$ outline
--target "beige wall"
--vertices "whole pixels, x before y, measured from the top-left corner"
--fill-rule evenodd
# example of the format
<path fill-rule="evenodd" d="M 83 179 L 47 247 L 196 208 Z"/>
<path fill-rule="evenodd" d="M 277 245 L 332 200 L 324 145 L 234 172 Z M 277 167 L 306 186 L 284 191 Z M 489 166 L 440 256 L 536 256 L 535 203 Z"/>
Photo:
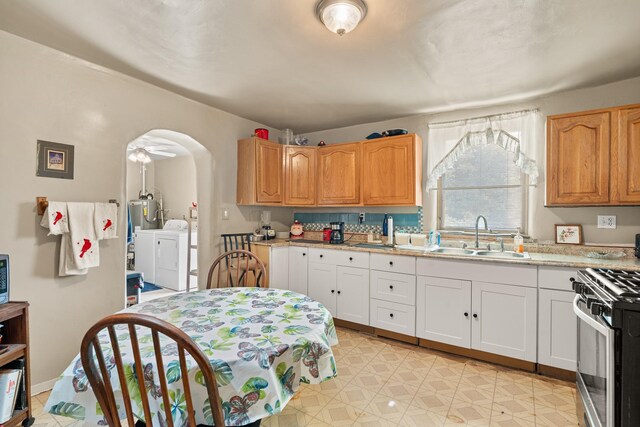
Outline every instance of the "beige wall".
<path fill-rule="evenodd" d="M 552 95 L 523 103 L 471 110 L 464 110 L 435 114 L 408 117 L 391 120 L 317 132 L 307 134 L 312 145 L 323 139 L 327 143 L 363 140 L 369 133 L 395 128 L 404 128 L 421 136 L 425 145 L 427 141 L 427 123 L 432 122 L 448 121 L 531 108 L 539 108 L 542 117 L 549 115 L 635 103 L 640 103 L 640 77 L 598 87 L 576 90 Z M 618 244 L 633 244 L 635 233 L 640 233 L 640 207 L 544 208 L 545 181 L 545 123 L 542 119 L 538 131 L 537 155 L 542 179 L 538 186 L 529 190 L 528 232 L 534 237 L 542 241 L 554 239 L 554 223 L 574 223 L 583 225 L 585 239 L 586 243 Z M 431 191 L 424 198 L 425 227 L 429 229 L 436 226 L 436 206 L 435 191 Z M 617 229 L 613 230 L 597 229 L 596 223 L 598 214 L 617 215 Z M 423 188 L 429 171 L 424 170 Z M 426 144 L 423 153 L 426 159 Z"/>
<path fill-rule="evenodd" d="M 181 156 L 173 158 L 154 161 L 154 190 L 153 190 L 156 200 L 163 199 L 163 209 L 168 210 L 165 219 L 188 219 L 189 211 L 192 202 L 197 202 L 196 187 L 196 181 L 194 163 L 192 156 Z"/>
<path fill-rule="evenodd" d="M 127 161 L 125 148 L 129 142 L 152 129 L 170 129 L 190 135 L 206 148 L 194 154 L 200 211 L 199 263 L 202 270 L 213 259 L 221 232 L 250 229 L 257 225 L 259 208 L 235 208 L 236 139 L 251 135 L 253 129 L 262 125 L 203 105 L 137 80 L 0 31 L 0 147 L 3 161 L 0 167 L 0 252 L 11 255 L 11 299 L 30 301 L 32 360 L 32 383 L 42 388 L 46 382 L 56 378 L 78 352 L 81 338 L 92 323 L 124 307 L 125 248 L 124 235 Z M 121 239 L 100 242 L 100 267 L 91 269 L 87 276 L 56 277 L 60 237 L 49 236 L 38 224 L 40 219 L 35 212 L 35 196 L 46 196 L 53 200 L 88 201 L 104 201 L 115 198 L 121 202 L 119 223 Z M 67 180 L 35 177 L 37 138 L 75 145 L 75 179 Z M 273 210 L 274 221 L 287 225 L 292 218 L 290 209 Z M 231 208 L 231 220 L 222 223 L 220 213 L 222 206 Z"/>

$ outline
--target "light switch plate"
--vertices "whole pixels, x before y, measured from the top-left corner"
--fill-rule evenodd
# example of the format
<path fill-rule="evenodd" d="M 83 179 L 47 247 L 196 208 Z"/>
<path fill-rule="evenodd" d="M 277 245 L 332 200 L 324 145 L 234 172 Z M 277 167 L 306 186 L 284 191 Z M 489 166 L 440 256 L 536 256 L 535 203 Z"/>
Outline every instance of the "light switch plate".
<path fill-rule="evenodd" d="M 229 210 L 227 209 L 223 209 L 222 212 L 222 219 L 225 220 L 229 220 Z"/>
<path fill-rule="evenodd" d="M 598 228 L 605 229 L 616 229 L 616 216 L 614 215 L 598 215 Z"/>

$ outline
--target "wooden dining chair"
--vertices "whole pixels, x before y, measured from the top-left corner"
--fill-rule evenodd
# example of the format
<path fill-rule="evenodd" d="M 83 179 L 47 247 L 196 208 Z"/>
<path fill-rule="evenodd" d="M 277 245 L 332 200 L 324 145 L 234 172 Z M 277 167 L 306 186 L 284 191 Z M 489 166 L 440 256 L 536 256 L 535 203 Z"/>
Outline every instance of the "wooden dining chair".
<path fill-rule="evenodd" d="M 108 426 L 122 427 L 118 412 L 118 405 L 116 401 L 103 349 L 105 342 L 104 336 L 101 343 L 98 335 L 102 330 L 107 329 L 114 366 L 109 368 L 116 370 L 121 388 L 128 425 L 130 427 L 135 425 L 130 392 L 127 386 L 120 345 L 115 327 L 119 325 L 127 325 L 135 366 L 135 373 L 138 383 L 145 420 L 151 425 L 152 415 L 150 410 L 147 383 L 135 326 L 150 328 L 151 332 L 160 389 L 167 427 L 174 427 L 159 335 L 163 334 L 177 345 L 177 350 L 183 389 L 187 406 L 188 426 L 196 426 L 195 417 L 185 353 L 192 357 L 202 372 L 210 403 L 215 426 L 224 426 L 224 417 L 214 372 L 208 358 L 186 333 L 170 323 L 151 316 L 135 313 L 121 313 L 109 316 L 101 320 L 89 329 L 82 340 L 80 354 L 84 370 L 106 419 Z"/>
<path fill-rule="evenodd" d="M 232 250 L 244 250 L 251 251 L 251 242 L 250 238 L 252 235 L 252 233 L 236 233 L 232 234 L 221 234 L 223 241 L 224 253 Z"/>
<path fill-rule="evenodd" d="M 266 276 L 266 271 L 263 263 L 254 253 L 244 250 L 233 250 L 224 253 L 215 260 L 209 270 L 207 282 L 207 289 L 227 287 L 260 287 L 262 282 Z"/>

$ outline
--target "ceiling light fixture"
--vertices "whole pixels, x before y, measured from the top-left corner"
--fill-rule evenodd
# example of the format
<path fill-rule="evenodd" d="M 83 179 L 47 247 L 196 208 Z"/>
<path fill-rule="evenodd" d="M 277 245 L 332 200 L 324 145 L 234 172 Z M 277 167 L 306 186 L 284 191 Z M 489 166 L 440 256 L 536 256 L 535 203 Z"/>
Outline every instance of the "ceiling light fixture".
<path fill-rule="evenodd" d="M 317 16 L 326 27 L 331 31 L 341 36 L 354 30 L 366 15 L 367 9 L 365 3 L 361 0 L 321 0 L 318 4 L 316 10 Z"/>
<path fill-rule="evenodd" d="M 146 163 L 144 164 L 151 162 L 151 159 L 147 152 L 144 148 L 139 148 L 129 154 L 128 157 L 129 160 L 135 162 Z"/>

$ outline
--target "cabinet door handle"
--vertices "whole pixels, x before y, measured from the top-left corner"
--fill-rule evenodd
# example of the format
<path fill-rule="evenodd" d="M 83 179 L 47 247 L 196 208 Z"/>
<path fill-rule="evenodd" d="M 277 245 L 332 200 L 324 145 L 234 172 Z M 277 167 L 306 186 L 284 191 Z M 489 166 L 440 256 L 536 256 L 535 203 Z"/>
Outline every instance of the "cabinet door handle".
<path fill-rule="evenodd" d="M 323 258 L 323 255 L 321 254 L 318 256 L 321 258 Z"/>
<path fill-rule="evenodd" d="M 353 261 L 353 258 L 351 257 L 349 257 L 349 261 Z"/>
<path fill-rule="evenodd" d="M 393 285 L 389 285 L 389 289 L 392 290 L 394 289 Z"/>
<path fill-rule="evenodd" d="M 473 317 L 477 319 L 478 318 L 478 314 L 474 313 L 473 316 Z"/>
<path fill-rule="evenodd" d="M 394 314 L 392 313 L 390 313 L 390 317 L 393 318 L 394 316 Z"/>
<path fill-rule="evenodd" d="M 331 293 L 335 293 L 335 290 L 331 290 Z"/>
<path fill-rule="evenodd" d="M 306 253 L 302 253 L 302 256 L 306 256 Z"/>
<path fill-rule="evenodd" d="M 389 264 L 391 266 L 393 266 L 393 261 L 390 261 Z"/>
<path fill-rule="evenodd" d="M 341 294 L 341 290 L 340 292 L 338 289 L 337 294 Z"/>
<path fill-rule="evenodd" d="M 464 314 L 465 317 L 468 317 L 469 315 L 468 311 L 467 313 L 466 311 Z"/>

